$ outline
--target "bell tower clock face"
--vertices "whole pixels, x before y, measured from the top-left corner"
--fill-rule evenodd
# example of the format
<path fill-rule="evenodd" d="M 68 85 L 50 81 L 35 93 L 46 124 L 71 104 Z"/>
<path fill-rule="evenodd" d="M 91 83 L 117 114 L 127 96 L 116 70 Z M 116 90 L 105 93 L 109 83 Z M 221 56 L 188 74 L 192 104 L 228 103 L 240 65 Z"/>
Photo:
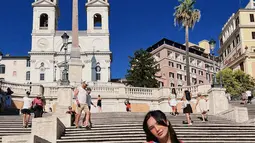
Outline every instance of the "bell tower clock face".
<path fill-rule="evenodd" d="M 40 48 L 47 48 L 49 43 L 47 39 L 41 38 L 43 39 L 39 39 L 37 42 L 37 46 Z"/>

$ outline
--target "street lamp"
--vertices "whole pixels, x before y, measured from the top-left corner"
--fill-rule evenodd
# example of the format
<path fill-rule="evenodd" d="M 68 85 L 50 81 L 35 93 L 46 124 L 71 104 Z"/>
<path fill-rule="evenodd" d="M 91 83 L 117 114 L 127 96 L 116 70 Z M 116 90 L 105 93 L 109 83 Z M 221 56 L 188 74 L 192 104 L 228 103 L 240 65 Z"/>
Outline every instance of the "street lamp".
<path fill-rule="evenodd" d="M 56 80 L 56 74 L 57 66 L 55 64 L 54 69 L 54 83 Z"/>
<path fill-rule="evenodd" d="M 68 71 L 67 56 L 66 58 L 67 54 L 67 49 L 68 41 L 69 37 L 66 32 L 61 36 L 61 37 L 63 41 L 63 44 L 65 52 L 65 58 L 64 65 L 64 69 L 62 73 L 63 77 L 62 75 L 62 80 L 61 84 L 64 85 L 69 85 L 68 75 Z"/>
<path fill-rule="evenodd" d="M 216 82 L 216 76 L 215 63 L 215 59 L 214 50 L 216 45 L 216 41 L 213 39 L 212 38 L 209 42 L 210 46 L 210 49 L 212 53 L 213 59 L 213 76 L 214 74 L 213 81 L 213 88 L 215 86 Z"/>

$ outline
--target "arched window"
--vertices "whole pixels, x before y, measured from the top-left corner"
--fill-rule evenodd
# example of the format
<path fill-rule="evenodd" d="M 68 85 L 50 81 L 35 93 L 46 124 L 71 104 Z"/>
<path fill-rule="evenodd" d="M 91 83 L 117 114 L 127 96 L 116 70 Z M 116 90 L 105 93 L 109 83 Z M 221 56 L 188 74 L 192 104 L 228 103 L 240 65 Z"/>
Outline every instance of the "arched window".
<path fill-rule="evenodd" d="M 102 16 L 99 14 L 95 14 L 94 17 L 94 29 L 101 29 L 102 27 Z"/>
<path fill-rule="evenodd" d="M 95 68 L 96 74 L 96 81 L 100 81 L 101 79 L 101 70 L 100 63 L 98 62 Z"/>
<path fill-rule="evenodd" d="M 0 65 L 0 74 L 5 74 L 5 65 L 1 64 L 3 65 Z"/>
<path fill-rule="evenodd" d="M 48 15 L 44 13 L 45 14 L 41 14 L 40 17 L 40 29 L 47 29 L 48 27 Z"/>
<path fill-rule="evenodd" d="M 27 71 L 26 74 L 26 80 L 30 80 L 30 71 Z"/>

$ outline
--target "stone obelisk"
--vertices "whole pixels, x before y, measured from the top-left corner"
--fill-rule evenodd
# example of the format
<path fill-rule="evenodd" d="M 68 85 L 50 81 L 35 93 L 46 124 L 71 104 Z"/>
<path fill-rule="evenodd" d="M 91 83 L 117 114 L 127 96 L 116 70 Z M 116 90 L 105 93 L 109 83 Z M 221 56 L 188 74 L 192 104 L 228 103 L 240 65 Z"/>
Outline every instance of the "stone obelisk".
<path fill-rule="evenodd" d="M 73 0 L 72 15 L 72 46 L 70 55 L 69 68 L 69 80 L 71 84 L 79 84 L 82 80 L 82 69 L 83 65 L 81 60 L 80 57 L 79 37 L 78 16 L 78 0 Z"/>

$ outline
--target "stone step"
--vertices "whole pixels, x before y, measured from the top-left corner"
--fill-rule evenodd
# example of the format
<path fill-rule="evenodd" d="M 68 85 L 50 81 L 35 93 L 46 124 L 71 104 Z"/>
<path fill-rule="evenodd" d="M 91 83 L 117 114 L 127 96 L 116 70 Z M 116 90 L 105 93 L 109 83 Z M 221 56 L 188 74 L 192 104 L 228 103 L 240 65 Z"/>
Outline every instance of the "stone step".
<path fill-rule="evenodd" d="M 124 140 L 125 141 L 133 142 L 134 141 L 138 141 L 142 143 L 146 142 L 145 141 L 145 137 L 134 137 L 136 138 L 130 137 L 119 137 L 113 138 L 105 137 L 107 138 L 102 138 L 84 139 L 66 139 L 58 140 L 58 143 L 65 142 L 101 142 L 108 142 L 108 143 L 113 141 L 117 141 L 119 142 Z M 209 137 L 204 139 L 198 138 L 196 137 L 187 139 L 179 137 L 180 140 L 184 141 L 184 143 L 189 140 L 190 141 L 198 141 L 196 140 L 203 141 L 205 143 L 208 141 L 225 141 L 240 142 L 238 143 L 245 141 L 255 142 L 255 138 L 241 138 L 237 137 L 231 138 L 221 138 Z"/>
<path fill-rule="evenodd" d="M 203 135 L 238 135 L 246 135 L 247 133 L 250 134 L 255 134 L 255 131 L 248 132 L 246 131 L 240 131 L 226 130 L 222 130 L 214 131 L 216 130 L 207 131 L 203 131 L 197 130 L 199 131 L 191 130 L 187 130 L 183 131 L 175 130 L 178 135 L 194 134 Z M 94 132 L 93 134 L 89 134 L 84 132 L 85 133 L 76 133 L 70 132 L 72 133 L 67 133 L 63 136 L 67 137 L 72 136 L 72 137 L 81 136 L 85 137 L 88 136 L 96 136 L 101 135 L 99 136 L 109 135 L 113 135 L 120 134 L 124 135 L 131 134 L 144 134 L 144 132 L 143 130 L 140 130 L 136 131 L 122 131 L 108 132 Z"/>

